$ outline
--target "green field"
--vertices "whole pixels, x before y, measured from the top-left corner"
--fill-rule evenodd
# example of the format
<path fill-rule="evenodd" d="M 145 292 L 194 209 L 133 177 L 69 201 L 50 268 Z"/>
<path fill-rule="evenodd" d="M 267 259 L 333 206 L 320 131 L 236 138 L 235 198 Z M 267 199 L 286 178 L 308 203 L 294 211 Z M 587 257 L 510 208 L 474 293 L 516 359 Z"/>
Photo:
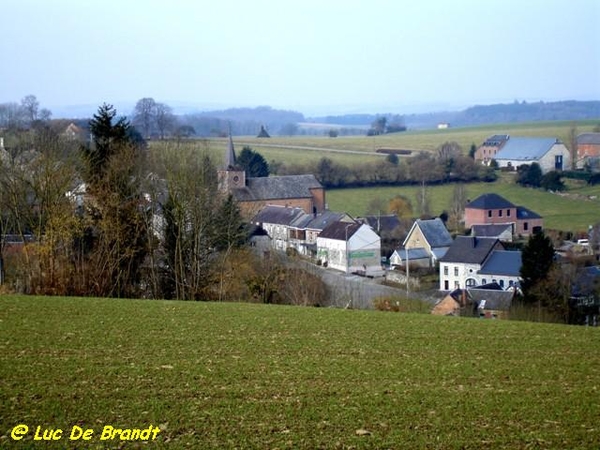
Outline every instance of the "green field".
<path fill-rule="evenodd" d="M 472 200 L 482 194 L 492 192 L 500 195 L 517 205 L 527 207 L 544 217 L 544 228 L 576 232 L 586 232 L 589 226 L 600 222 L 600 186 L 586 187 L 573 187 L 568 192 L 572 196 L 561 196 L 538 189 L 524 188 L 514 183 L 508 178 L 492 183 L 478 183 L 464 184 L 468 199 Z M 381 187 L 331 190 L 327 190 L 327 202 L 330 209 L 334 211 L 344 211 L 354 216 L 361 216 L 365 214 L 371 201 L 378 197 L 386 203 L 396 195 L 402 195 L 406 197 L 415 205 L 420 186 L 404 186 L 402 187 Z M 450 210 L 454 185 L 446 185 L 427 187 L 431 201 L 431 213 L 437 215 Z M 595 195 L 596 199 L 589 199 Z"/>
<path fill-rule="evenodd" d="M 495 134 L 509 134 L 513 136 L 557 137 L 564 142 L 568 142 L 569 131 L 574 122 L 579 133 L 592 131 L 600 122 L 600 118 L 596 120 L 589 120 L 576 122 L 564 121 L 527 123 L 521 124 L 502 124 L 490 126 L 455 128 L 440 130 L 411 131 L 375 136 L 355 136 L 331 138 L 324 136 L 301 136 L 281 137 L 277 136 L 267 139 L 250 136 L 234 137 L 234 143 L 238 152 L 246 145 L 261 153 L 269 162 L 273 160 L 289 164 L 316 161 L 325 156 L 337 162 L 349 165 L 380 160 L 381 156 L 374 153 L 380 147 L 416 150 L 434 151 L 445 142 L 454 141 L 460 144 L 464 152 L 467 153 L 472 144 L 479 145 L 489 136 Z M 212 138 L 207 140 L 199 140 L 185 141 L 184 145 L 196 148 L 208 148 L 209 153 L 219 160 L 221 159 L 227 144 L 227 139 Z M 153 142 L 151 147 L 161 149 L 167 145 L 174 146 L 176 143 Z M 304 150 L 289 148 L 289 146 L 311 147 L 322 150 Z M 340 153 L 339 151 L 364 152 L 364 156 L 350 153 Z"/>
<path fill-rule="evenodd" d="M 0 415 L 3 427 L 0 439 L 1 448 L 257 448 L 404 448 L 459 449 L 500 448 L 597 449 L 599 443 L 600 329 L 519 322 L 448 318 L 410 314 L 244 304 L 5 296 L 0 299 Z M 121 429 L 157 427 L 161 430 L 156 440 L 145 443 L 99 440 L 106 425 Z M 62 439 L 51 443 L 34 441 L 35 427 L 65 430 Z M 68 441 L 68 436 L 74 426 L 93 430 L 90 441 Z M 24 439 L 15 443 L 10 433 L 18 424 L 29 427 Z"/>

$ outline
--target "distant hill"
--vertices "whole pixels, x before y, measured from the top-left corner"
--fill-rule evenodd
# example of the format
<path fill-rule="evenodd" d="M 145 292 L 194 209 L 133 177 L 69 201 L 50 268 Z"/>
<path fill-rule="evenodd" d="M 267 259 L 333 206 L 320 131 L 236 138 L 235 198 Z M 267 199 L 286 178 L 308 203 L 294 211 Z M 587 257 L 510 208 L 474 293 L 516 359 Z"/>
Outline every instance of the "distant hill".
<path fill-rule="evenodd" d="M 404 122 L 409 129 L 418 129 L 435 128 L 439 122 L 449 123 L 452 127 L 461 126 L 471 126 L 491 124 L 561 120 L 579 120 L 600 118 L 600 101 L 569 101 L 528 103 L 523 101 L 506 104 L 480 105 L 470 107 L 462 111 L 446 111 L 403 115 Z M 347 125 L 369 125 L 380 115 L 393 116 L 389 114 L 350 114 L 344 115 L 308 118 L 306 121 Z"/>

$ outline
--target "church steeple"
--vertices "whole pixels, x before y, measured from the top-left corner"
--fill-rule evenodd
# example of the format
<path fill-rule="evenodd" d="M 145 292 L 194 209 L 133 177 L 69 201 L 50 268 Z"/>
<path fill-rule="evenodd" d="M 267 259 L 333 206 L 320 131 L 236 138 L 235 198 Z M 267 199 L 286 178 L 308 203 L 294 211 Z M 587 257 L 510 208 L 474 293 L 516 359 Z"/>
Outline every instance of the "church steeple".
<path fill-rule="evenodd" d="M 231 126 L 229 126 L 229 136 L 225 155 L 224 168 L 218 171 L 218 179 L 219 189 L 223 192 L 231 193 L 233 189 L 244 187 L 246 184 L 246 175 L 244 170 L 237 166 L 235 151 L 231 133 Z"/>
<path fill-rule="evenodd" d="M 236 157 L 231 132 L 231 127 L 229 127 L 229 135 L 228 144 L 225 157 L 225 170 L 231 170 L 236 168 Z"/>

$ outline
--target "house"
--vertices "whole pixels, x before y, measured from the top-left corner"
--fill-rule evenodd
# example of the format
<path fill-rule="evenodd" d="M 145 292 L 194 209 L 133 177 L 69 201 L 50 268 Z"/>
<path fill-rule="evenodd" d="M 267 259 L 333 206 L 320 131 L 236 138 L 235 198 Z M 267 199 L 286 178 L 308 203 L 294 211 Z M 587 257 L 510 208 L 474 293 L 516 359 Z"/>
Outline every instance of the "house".
<path fill-rule="evenodd" d="M 330 224 L 317 236 L 317 256 L 323 265 L 348 273 L 360 273 L 366 275 L 381 274 L 380 260 L 381 256 L 381 243 L 380 238 L 370 226 L 360 223 L 339 221 Z"/>
<path fill-rule="evenodd" d="M 325 210 L 325 190 L 313 174 L 299 175 L 256 177 L 246 177 L 245 171 L 237 165 L 235 151 L 231 135 L 230 134 L 225 156 L 225 166 L 218 171 L 218 181 L 221 192 L 230 193 L 238 202 L 243 215 L 248 218 L 253 216 L 263 207 L 267 205 L 275 205 L 302 208 L 307 214 L 316 214 Z"/>
<path fill-rule="evenodd" d="M 364 217 L 360 217 L 355 220 L 366 224 L 370 226 L 376 232 L 381 236 L 384 234 L 390 234 L 396 230 L 397 228 L 401 226 L 401 222 L 397 215 L 393 214 L 384 215 L 378 214 L 380 215 L 368 215 Z"/>
<path fill-rule="evenodd" d="M 448 129 L 450 126 L 450 124 L 446 122 L 440 122 L 442 123 L 438 123 L 437 128 L 440 129 Z"/>
<path fill-rule="evenodd" d="M 434 267 L 437 262 L 446 252 L 452 243 L 452 238 L 441 219 L 436 218 L 427 220 L 417 219 L 413 224 L 401 248 L 394 251 L 390 260 L 391 265 L 402 265 L 402 259 L 407 257 L 406 250 L 408 249 L 409 262 L 411 259 L 411 252 L 417 266 L 422 267 Z M 421 259 L 422 252 L 427 255 L 428 260 L 426 265 L 422 265 L 422 261 L 416 262 Z"/>
<path fill-rule="evenodd" d="M 457 236 L 445 255 L 439 260 L 440 290 L 447 291 L 474 285 L 478 284 L 478 273 L 481 269 L 486 261 L 494 250 L 505 250 L 499 239 L 483 238 L 468 236 Z"/>
<path fill-rule="evenodd" d="M 513 234 L 518 235 L 528 235 L 543 229 L 543 218 L 536 213 L 524 207 L 515 205 L 499 195 L 492 193 L 488 193 L 480 196 L 466 205 L 465 210 L 464 220 L 466 228 L 471 228 L 475 225 L 487 225 L 491 224 L 500 225 L 506 225 L 511 224 L 513 227 Z"/>
<path fill-rule="evenodd" d="M 270 238 L 271 247 L 277 250 L 286 251 L 291 248 L 295 249 L 299 254 L 315 257 L 317 252 L 316 241 L 320 232 L 330 224 L 338 221 L 355 222 L 350 216 L 344 213 L 337 213 L 330 211 L 325 211 L 316 215 L 308 214 L 301 208 L 293 208 L 276 205 L 269 205 L 262 208 L 251 220 L 252 224 L 262 228 Z"/>
<path fill-rule="evenodd" d="M 581 169 L 587 166 L 595 170 L 600 170 L 600 133 L 583 133 L 578 135 L 576 139 L 577 145 L 577 161 L 576 166 Z"/>
<path fill-rule="evenodd" d="M 478 147 L 474 155 L 474 160 L 484 164 L 489 165 L 491 161 L 509 139 L 509 135 L 504 135 L 500 134 L 491 136 L 484 141 L 483 144 Z"/>
<path fill-rule="evenodd" d="M 394 251 L 390 257 L 390 266 L 393 268 L 403 266 L 405 266 L 407 261 L 411 268 L 429 268 L 431 263 L 430 255 L 425 248 L 418 248 L 410 249 L 402 248 Z"/>
<path fill-rule="evenodd" d="M 570 152 L 562 142 L 555 138 L 515 137 L 510 137 L 496 154 L 493 159 L 497 162 L 500 168 L 506 167 L 515 170 L 519 166 L 524 165 L 529 165 L 535 162 L 539 165 L 544 174 L 553 170 L 561 170 L 570 168 Z"/>
<path fill-rule="evenodd" d="M 277 250 L 284 251 L 293 246 L 291 241 L 304 240 L 304 236 L 302 233 L 302 228 L 295 225 L 299 223 L 307 216 L 303 208 L 272 205 L 263 208 L 256 214 L 252 220 L 252 224 L 261 227 L 267 234 L 270 238 L 272 247 Z"/>
<path fill-rule="evenodd" d="M 489 285 L 472 288 L 462 289 L 457 289 L 445 295 L 432 309 L 431 314 L 435 315 L 477 317 L 486 318 L 507 318 L 515 293 L 511 290 L 507 291 L 502 289 L 498 284 L 487 284 Z"/>
<path fill-rule="evenodd" d="M 511 223 L 507 224 L 479 224 L 471 226 L 471 236 L 485 237 L 490 238 L 496 238 L 503 242 L 512 242 L 514 230 L 513 231 L 514 224 Z"/>

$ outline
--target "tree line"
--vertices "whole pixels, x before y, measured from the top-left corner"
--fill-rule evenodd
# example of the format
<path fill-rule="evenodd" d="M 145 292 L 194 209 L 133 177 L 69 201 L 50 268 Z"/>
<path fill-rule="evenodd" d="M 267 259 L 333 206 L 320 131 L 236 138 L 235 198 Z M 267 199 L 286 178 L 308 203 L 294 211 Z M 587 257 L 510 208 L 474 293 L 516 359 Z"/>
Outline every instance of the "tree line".
<path fill-rule="evenodd" d="M 414 157 L 403 159 L 392 153 L 380 161 L 351 166 L 336 162 L 326 157 L 314 162 L 303 164 L 289 164 L 273 161 L 269 164 L 271 173 L 282 175 L 309 173 L 313 173 L 326 188 L 362 187 L 368 186 L 422 184 L 430 185 L 451 182 L 468 182 L 483 181 L 490 182 L 496 180 L 497 175 L 493 168 L 476 163 L 471 157 L 463 155 L 460 146 L 454 142 L 446 142 L 438 148 L 436 152 L 421 152 Z"/>

